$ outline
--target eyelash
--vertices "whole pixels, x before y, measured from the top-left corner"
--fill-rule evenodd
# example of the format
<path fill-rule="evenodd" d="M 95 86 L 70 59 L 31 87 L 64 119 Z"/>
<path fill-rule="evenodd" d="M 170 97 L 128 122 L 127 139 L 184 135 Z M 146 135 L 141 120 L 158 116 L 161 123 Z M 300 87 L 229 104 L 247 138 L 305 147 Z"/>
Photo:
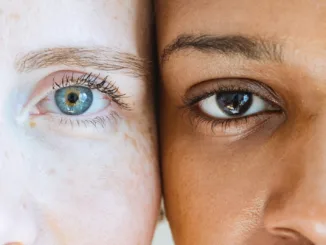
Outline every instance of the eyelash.
<path fill-rule="evenodd" d="M 89 124 L 91 126 L 97 128 L 97 125 L 100 125 L 104 129 L 107 123 L 107 122 L 112 123 L 116 123 L 120 118 L 119 114 L 115 112 L 111 112 L 109 116 L 98 116 L 94 118 L 86 119 L 73 119 L 61 117 L 59 123 L 61 125 L 67 125 L 67 124 L 71 125 L 72 129 L 76 124 L 79 128 L 81 125 L 87 128 Z"/>
<path fill-rule="evenodd" d="M 108 81 L 108 77 L 106 77 L 99 82 L 97 82 L 100 76 L 101 75 L 93 76 L 92 72 L 87 74 L 79 75 L 76 79 L 73 74 L 71 76 L 67 75 L 62 76 L 61 83 L 54 82 L 55 78 L 53 78 L 53 87 L 52 85 L 53 90 L 55 90 L 71 86 L 76 86 L 78 85 L 87 87 L 90 89 L 95 89 L 102 93 L 103 93 L 109 96 L 111 100 L 117 104 L 117 105 L 126 110 L 130 109 L 129 105 L 123 102 L 123 98 L 125 98 L 125 94 L 121 94 L 119 93 L 119 89 L 112 81 Z"/>
<path fill-rule="evenodd" d="M 264 115 L 272 114 L 277 113 L 283 113 L 283 109 L 279 105 L 272 101 L 264 97 L 259 94 L 248 89 L 245 89 L 241 87 L 232 85 L 228 86 L 220 86 L 219 89 L 214 89 L 211 91 L 206 91 L 201 95 L 190 98 L 186 97 L 183 98 L 183 106 L 180 108 L 184 110 L 184 113 L 188 114 L 192 125 L 196 127 L 203 123 L 210 126 L 213 133 L 214 132 L 214 128 L 218 126 L 225 130 L 232 126 L 242 125 L 247 123 L 249 119 L 258 118 Z M 257 96 L 267 101 L 275 107 L 279 107 L 279 111 L 269 111 L 261 112 L 256 114 L 240 117 L 236 117 L 229 119 L 220 119 L 214 118 L 207 116 L 199 111 L 198 107 L 198 103 L 203 100 L 209 98 L 209 97 L 222 92 L 241 92 L 250 93 Z"/>

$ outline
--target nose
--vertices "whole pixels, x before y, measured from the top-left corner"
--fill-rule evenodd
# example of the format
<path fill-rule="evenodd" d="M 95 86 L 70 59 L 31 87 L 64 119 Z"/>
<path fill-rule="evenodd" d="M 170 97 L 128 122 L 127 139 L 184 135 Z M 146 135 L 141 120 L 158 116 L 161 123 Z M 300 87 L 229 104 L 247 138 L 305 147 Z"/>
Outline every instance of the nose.
<path fill-rule="evenodd" d="M 289 150 L 287 155 L 283 160 L 279 168 L 283 168 L 274 177 L 272 190 L 269 194 L 269 198 L 265 206 L 264 215 L 264 225 L 267 231 L 275 236 L 293 241 L 298 241 L 293 244 L 312 244 L 321 245 L 326 244 L 326 151 L 322 133 L 319 136 L 309 141 L 305 139 L 302 141 L 298 140 L 291 145 L 292 150 Z"/>
<path fill-rule="evenodd" d="M 267 206 L 265 211 L 264 224 L 267 230 L 272 234 L 280 238 L 298 242 L 297 244 L 312 244 L 321 245 L 326 244 L 326 211 L 322 204 L 318 205 L 312 200 L 307 199 L 303 200 L 296 196 L 292 200 L 284 202 L 284 196 L 274 196 Z"/>

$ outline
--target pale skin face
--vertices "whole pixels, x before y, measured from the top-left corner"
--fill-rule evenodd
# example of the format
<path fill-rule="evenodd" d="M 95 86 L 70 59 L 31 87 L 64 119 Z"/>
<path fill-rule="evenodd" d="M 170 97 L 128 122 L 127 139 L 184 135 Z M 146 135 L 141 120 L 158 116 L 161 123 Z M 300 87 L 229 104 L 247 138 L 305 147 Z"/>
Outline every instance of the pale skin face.
<path fill-rule="evenodd" d="M 159 0 L 157 6 L 158 34 L 162 83 L 162 170 L 167 213 L 177 245 L 230 245 L 276 245 L 326 244 L 326 190 L 325 186 L 326 174 L 325 156 L 326 116 L 325 107 L 326 99 L 326 55 L 325 51 L 326 37 L 326 5 L 324 0 L 288 0 L 198 0 L 194 1 L 182 0 Z"/>
<path fill-rule="evenodd" d="M 148 61 L 151 57 L 151 8 L 149 0 L 115 0 L 83 1 L 75 0 L 55 1 L 31 0 L 11 1 L 1 0 L 0 5 L 0 78 L 1 82 L 0 97 L 0 146 L 0 244 L 49 245 L 79 244 L 84 245 L 104 244 L 123 245 L 150 245 L 158 214 L 160 194 L 156 148 L 156 135 L 152 104 L 152 83 Z M 90 92 L 93 97 L 86 111 L 78 115 L 74 114 L 75 99 L 90 98 Z M 70 115 L 57 104 L 61 100 L 64 105 L 70 105 Z M 81 87 L 88 91 L 78 98 Z"/>

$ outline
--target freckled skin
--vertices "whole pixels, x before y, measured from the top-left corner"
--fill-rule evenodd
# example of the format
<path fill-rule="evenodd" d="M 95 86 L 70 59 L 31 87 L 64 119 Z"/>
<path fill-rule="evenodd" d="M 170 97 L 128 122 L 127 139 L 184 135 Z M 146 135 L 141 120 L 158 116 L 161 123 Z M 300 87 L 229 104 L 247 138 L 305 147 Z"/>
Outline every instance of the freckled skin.
<path fill-rule="evenodd" d="M 20 15 L 18 14 L 13 13 L 9 15 L 9 18 L 15 21 L 19 21 L 20 19 Z"/>
<path fill-rule="evenodd" d="M 127 134 L 125 134 L 125 140 L 131 143 L 135 149 L 138 149 L 138 147 L 136 139 L 131 137 Z"/>
<path fill-rule="evenodd" d="M 181 51 L 169 57 L 165 64 L 161 63 L 162 85 L 161 123 L 162 127 L 162 165 L 164 192 L 167 213 L 177 245 L 209 245 L 213 244 L 226 245 L 301 245 L 326 244 L 326 200 L 325 129 L 326 117 L 325 108 L 326 88 L 325 81 L 326 5 L 324 0 L 291 0 L 287 1 L 277 0 L 190 0 L 157 0 L 157 11 L 159 54 L 162 55 L 164 48 L 180 35 L 188 34 L 201 35 L 211 35 L 221 37 L 238 35 L 270 40 L 282 45 L 282 62 L 249 60 L 241 55 L 226 55 L 208 50 L 204 52 L 192 49 Z M 217 82 L 226 78 L 253 79 L 263 83 L 272 88 L 285 102 L 282 109 L 287 115 L 280 122 L 273 113 L 274 122 L 251 133 L 244 138 L 233 140 L 227 135 L 215 135 L 209 123 L 200 122 L 195 125 L 191 124 L 191 118 L 184 114 L 182 97 L 195 85 L 211 81 Z M 223 126 L 236 128 L 235 123 Z M 246 127 L 246 123 L 242 120 L 240 127 Z M 206 86 L 202 92 L 208 92 Z M 221 125 L 214 125 L 219 129 Z"/>
<path fill-rule="evenodd" d="M 30 124 L 29 124 L 31 128 L 33 128 L 37 126 L 37 124 L 35 122 L 31 121 Z"/>
<path fill-rule="evenodd" d="M 130 76 L 118 71 L 114 72 L 102 71 L 87 67 L 53 66 L 20 74 L 15 68 L 17 57 L 36 50 L 59 47 L 107 47 L 151 60 L 150 40 L 151 32 L 151 8 L 150 1 L 134 0 L 130 1 L 106 0 L 67 0 L 63 1 L 25 0 L 12 1 L 0 0 L 0 67 L 1 71 L 0 109 L 0 244 L 13 245 L 68 245 L 72 244 L 85 245 L 103 244 L 118 245 L 150 245 L 159 213 L 160 190 L 156 143 L 154 115 L 152 105 L 150 78 Z M 48 86 L 44 80 L 51 73 L 59 74 L 63 70 L 104 75 L 110 75 L 121 92 L 126 94 L 127 103 L 131 105 L 131 111 L 124 110 L 115 105 L 115 112 L 120 116 L 102 126 L 85 125 L 81 122 L 72 126 L 44 116 L 45 112 L 21 117 L 22 105 L 28 105 L 32 99 L 42 99 L 37 86 L 44 87 Z"/>

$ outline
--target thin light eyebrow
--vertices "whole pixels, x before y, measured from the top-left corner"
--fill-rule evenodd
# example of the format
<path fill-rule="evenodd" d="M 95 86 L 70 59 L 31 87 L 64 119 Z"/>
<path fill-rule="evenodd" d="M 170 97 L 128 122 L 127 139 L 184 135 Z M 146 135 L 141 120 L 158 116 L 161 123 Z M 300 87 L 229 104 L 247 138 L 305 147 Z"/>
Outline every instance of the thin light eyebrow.
<path fill-rule="evenodd" d="M 87 48 L 58 47 L 60 48 L 51 48 L 34 51 L 32 51 L 17 58 L 16 63 L 16 68 L 18 72 L 29 72 L 33 70 L 58 65 L 72 66 L 93 68 L 98 70 L 111 71 L 119 71 L 131 76 L 140 77 L 148 76 L 150 72 L 151 62 L 148 60 L 129 53 L 117 51 L 106 47 Z"/>
<path fill-rule="evenodd" d="M 162 53 L 161 58 L 161 63 L 164 64 L 172 54 L 188 49 L 194 49 L 203 52 L 215 52 L 223 55 L 232 56 L 240 56 L 244 57 L 248 59 L 257 60 L 268 60 L 281 63 L 283 62 L 282 45 L 274 42 L 270 40 L 263 39 L 258 37 L 250 37 L 239 35 L 214 36 L 212 35 L 180 35 L 170 44 L 165 47 Z"/>

